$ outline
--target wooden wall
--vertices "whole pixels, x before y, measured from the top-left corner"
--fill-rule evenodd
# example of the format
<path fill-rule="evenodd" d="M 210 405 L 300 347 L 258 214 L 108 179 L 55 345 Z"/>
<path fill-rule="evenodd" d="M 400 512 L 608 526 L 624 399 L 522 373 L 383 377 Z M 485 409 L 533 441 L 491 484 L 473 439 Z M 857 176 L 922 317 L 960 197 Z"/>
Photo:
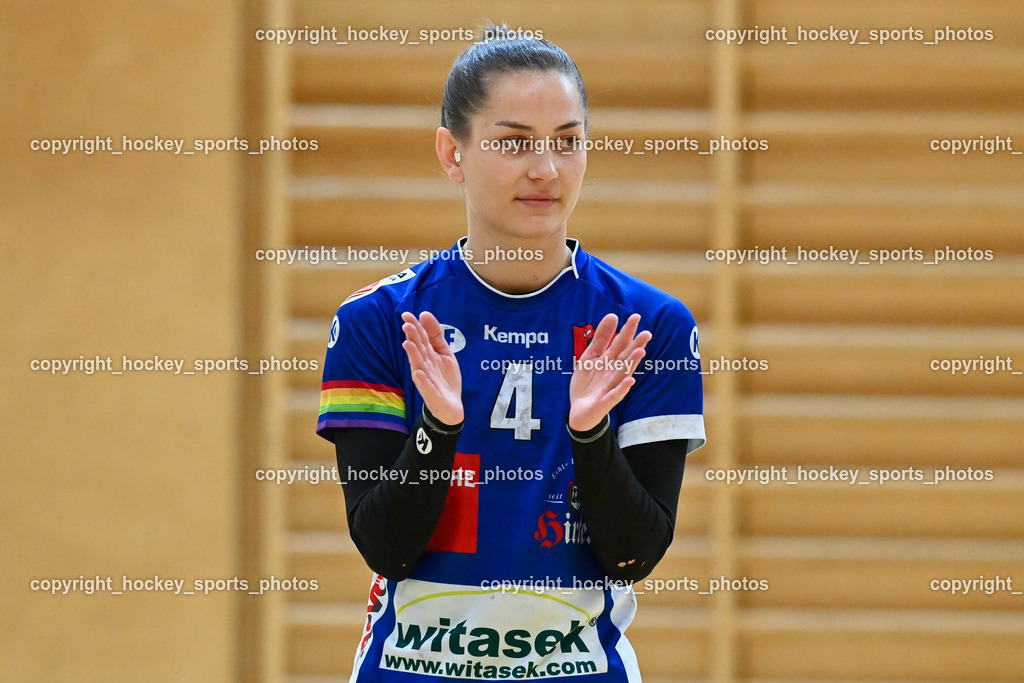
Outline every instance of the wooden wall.
<path fill-rule="evenodd" d="M 409 265 L 389 261 L 279 265 L 256 259 L 256 249 L 445 248 L 466 230 L 460 194 L 439 171 L 433 149 L 441 84 L 466 40 L 414 45 L 368 42 L 274 45 L 254 38 L 259 28 L 473 29 L 485 18 L 543 32 L 574 56 L 589 86 L 592 136 L 643 141 L 765 140 L 766 150 L 729 152 L 590 153 L 587 181 L 569 229 L 589 250 L 679 296 L 698 317 L 705 373 L 713 360 L 764 360 L 767 368 L 706 374 L 708 445 L 688 460 L 675 543 L 651 580 L 696 579 L 702 590 L 646 590 L 630 633 L 648 682 L 1014 681 L 1024 667 L 1024 499 L 1024 374 L 932 371 L 933 360 L 1009 357 L 1024 371 L 1024 155 L 935 152 L 932 141 L 1009 138 L 1024 152 L 1024 8 L 1006 2 L 691 0 L 627 3 L 273 0 L 213 7 L 189 2 L 159 9 L 119 3 L 8 9 L 0 28 L 0 183 L 5 441 L 0 484 L 5 555 L 0 574 L 6 612 L 0 678 L 15 680 L 256 680 L 325 683 L 348 678 L 371 576 L 347 537 L 342 494 L 333 482 L 277 484 L 256 480 L 256 470 L 283 467 L 302 472 L 334 465 L 331 447 L 314 435 L 319 371 L 51 375 L 29 369 L 32 359 L 94 357 L 283 358 L 322 362 L 329 320 L 348 292 Z M 272 153 L 50 155 L 29 149 L 31 140 L 98 136 L 317 140 L 316 151 Z M 284 577 L 318 581 L 316 592 L 50 595 L 29 588 L 33 579 L 93 576 L 196 579 Z M 755 468 L 796 468 L 881 470 L 991 470 L 991 481 L 725 484 L 706 475 Z M 791 40 L 798 26 L 858 30 L 920 28 L 922 40 L 850 45 L 833 41 L 732 45 L 706 38 L 707 29 L 786 27 Z M 858 262 L 723 263 L 714 250 L 858 249 Z M 933 579 L 1012 577 L 1012 591 L 959 595 L 930 588 Z M 926 43 L 945 26 L 992 31 L 992 40 Z M 992 259 L 924 264 L 945 248 L 991 252 Z M 765 590 L 702 592 L 720 578 L 767 582 Z M 921 261 L 872 262 L 870 251 L 920 249 Z"/>
<path fill-rule="evenodd" d="M 241 178 L 238 155 L 187 156 L 153 150 L 112 154 L 128 138 L 230 138 L 240 133 L 243 61 L 237 42 L 239 7 L 187 1 L 159 9 L 133 3 L 60 3 L 6 5 L 0 23 L 0 245 L 3 321 L 0 349 L 4 432 L 0 479 L 3 539 L 0 679 L 10 681 L 226 681 L 236 678 L 239 655 L 239 594 L 226 591 L 189 595 L 153 590 L 123 592 L 124 580 L 178 579 L 191 591 L 195 581 L 245 576 L 239 558 L 240 515 L 239 432 L 245 408 L 238 372 L 187 375 L 155 370 L 120 371 L 125 359 L 223 359 L 242 354 Z M 32 141 L 90 139 L 111 137 L 111 150 L 53 155 L 32 149 Z M 52 374 L 31 369 L 38 360 L 96 360 L 111 358 L 107 369 Z M 87 596 L 84 585 L 61 595 L 32 589 L 34 580 L 110 579 L 109 584 Z"/>

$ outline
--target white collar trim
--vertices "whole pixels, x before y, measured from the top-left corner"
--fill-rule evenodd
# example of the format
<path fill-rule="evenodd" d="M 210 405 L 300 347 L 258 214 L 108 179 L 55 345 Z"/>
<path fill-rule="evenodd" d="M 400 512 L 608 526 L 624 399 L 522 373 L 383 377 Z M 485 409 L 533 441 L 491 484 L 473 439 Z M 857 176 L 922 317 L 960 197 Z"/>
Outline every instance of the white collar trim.
<path fill-rule="evenodd" d="M 468 235 L 458 239 L 457 246 L 462 260 L 469 271 L 478 282 L 489 290 L 504 297 L 512 299 L 526 299 L 541 294 L 552 286 L 568 271 L 572 271 L 574 279 L 579 279 L 579 273 L 576 262 L 576 258 L 579 247 L 579 241 L 572 238 L 567 238 L 567 243 L 571 242 L 571 255 L 570 264 L 556 275 L 548 284 L 538 290 L 523 294 L 512 294 L 500 291 L 483 280 L 470 265 L 470 261 L 466 259 L 462 249 L 464 244 L 468 239 Z"/>

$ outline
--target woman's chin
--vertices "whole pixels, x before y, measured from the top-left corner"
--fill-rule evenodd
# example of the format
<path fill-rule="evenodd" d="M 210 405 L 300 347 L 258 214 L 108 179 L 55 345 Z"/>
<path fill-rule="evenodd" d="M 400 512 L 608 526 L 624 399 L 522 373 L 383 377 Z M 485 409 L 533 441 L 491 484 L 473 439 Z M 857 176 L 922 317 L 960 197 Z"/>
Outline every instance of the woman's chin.
<path fill-rule="evenodd" d="M 529 240 L 540 240 L 564 234 L 565 221 L 555 216 L 535 216 L 523 220 L 517 221 L 513 224 L 507 226 L 506 233 L 515 238 Z"/>

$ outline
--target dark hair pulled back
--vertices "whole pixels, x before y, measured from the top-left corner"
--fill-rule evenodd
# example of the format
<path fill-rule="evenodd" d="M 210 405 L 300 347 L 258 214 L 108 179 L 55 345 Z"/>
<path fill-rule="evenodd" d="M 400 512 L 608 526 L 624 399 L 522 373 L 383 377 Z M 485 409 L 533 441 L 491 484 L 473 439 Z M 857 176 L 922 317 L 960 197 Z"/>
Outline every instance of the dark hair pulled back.
<path fill-rule="evenodd" d="M 557 72 L 570 78 L 576 85 L 584 110 L 584 127 L 586 131 L 587 99 L 584 83 L 576 65 L 566 52 L 546 39 L 525 35 L 502 26 L 489 25 L 484 30 L 482 39 L 468 47 L 455 61 L 445 82 L 441 110 L 441 125 L 450 130 L 455 137 L 464 140 L 469 136 L 470 118 L 485 105 L 491 80 L 495 75 L 522 71 Z"/>

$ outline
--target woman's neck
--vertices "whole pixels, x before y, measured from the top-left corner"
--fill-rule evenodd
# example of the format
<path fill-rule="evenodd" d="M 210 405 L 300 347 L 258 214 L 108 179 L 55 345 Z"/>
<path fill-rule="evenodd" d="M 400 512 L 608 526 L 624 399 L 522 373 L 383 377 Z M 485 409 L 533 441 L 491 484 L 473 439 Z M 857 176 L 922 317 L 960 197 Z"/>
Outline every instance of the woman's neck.
<path fill-rule="evenodd" d="M 548 238 L 529 240 L 517 240 L 513 243 L 495 243 L 494 239 L 484 240 L 470 235 L 463 247 L 471 258 L 467 258 L 467 264 L 486 283 L 497 290 L 510 294 L 523 294 L 539 290 L 551 282 L 571 263 L 572 253 L 566 243 L 564 231 Z"/>

